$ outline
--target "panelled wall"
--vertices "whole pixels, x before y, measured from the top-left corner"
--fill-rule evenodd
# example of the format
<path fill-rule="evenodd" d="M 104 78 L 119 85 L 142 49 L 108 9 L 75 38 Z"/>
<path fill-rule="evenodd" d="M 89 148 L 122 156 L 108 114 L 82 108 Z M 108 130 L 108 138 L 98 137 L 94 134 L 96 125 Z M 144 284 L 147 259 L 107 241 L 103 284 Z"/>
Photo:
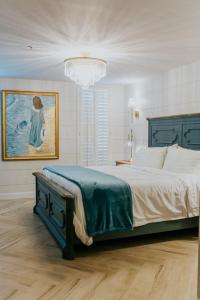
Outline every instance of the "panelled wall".
<path fill-rule="evenodd" d="M 6 79 L 0 78 L 0 89 L 39 91 L 47 91 L 58 92 L 60 97 L 59 105 L 60 107 L 59 111 L 60 145 L 60 160 L 29 161 L 3 162 L 0 158 L 0 199 L 6 199 L 28 197 L 33 197 L 34 193 L 34 179 L 32 175 L 32 172 L 41 170 L 45 165 L 54 164 L 77 164 L 79 156 L 79 149 L 77 141 L 78 137 L 78 93 L 77 88 L 73 83 L 49 81 L 44 81 L 20 79 Z M 125 105 L 124 100 L 124 87 L 112 85 L 103 87 L 109 90 L 109 94 L 110 134 L 110 164 L 113 164 L 115 159 L 124 158 L 124 109 Z"/>
<path fill-rule="evenodd" d="M 140 119 L 134 122 L 135 138 L 136 148 L 142 145 L 147 145 L 148 135 L 148 125 L 146 119 L 148 117 L 154 117 L 171 115 L 200 112 L 200 61 L 190 64 L 181 66 L 164 73 L 141 80 L 139 80 L 133 84 L 126 87 L 125 96 L 126 102 L 131 96 L 135 101 L 136 107 L 140 109 Z M 127 108 L 126 113 L 125 136 L 130 129 L 130 114 Z"/>

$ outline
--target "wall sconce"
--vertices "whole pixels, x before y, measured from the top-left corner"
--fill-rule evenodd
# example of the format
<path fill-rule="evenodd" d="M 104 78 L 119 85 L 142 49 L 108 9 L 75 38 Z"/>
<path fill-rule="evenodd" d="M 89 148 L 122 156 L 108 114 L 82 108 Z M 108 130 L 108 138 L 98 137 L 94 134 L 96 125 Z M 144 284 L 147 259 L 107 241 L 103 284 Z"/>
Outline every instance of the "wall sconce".
<path fill-rule="evenodd" d="M 139 109 L 136 108 L 135 105 L 133 98 L 129 98 L 128 105 L 128 107 L 131 111 L 131 115 L 133 119 L 139 119 L 140 113 Z"/>
<path fill-rule="evenodd" d="M 139 109 L 135 109 L 135 111 L 134 109 L 132 113 L 134 118 L 139 119 L 140 114 Z"/>

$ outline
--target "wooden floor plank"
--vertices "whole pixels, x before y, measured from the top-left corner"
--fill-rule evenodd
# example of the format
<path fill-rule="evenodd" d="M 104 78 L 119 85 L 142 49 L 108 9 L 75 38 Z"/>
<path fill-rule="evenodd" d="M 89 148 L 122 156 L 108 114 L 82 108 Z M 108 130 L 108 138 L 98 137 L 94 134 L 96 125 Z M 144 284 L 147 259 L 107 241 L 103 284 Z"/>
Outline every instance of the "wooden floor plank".
<path fill-rule="evenodd" d="M 91 247 L 77 246 L 77 259 L 73 261 L 62 260 L 60 250 L 47 230 L 38 217 L 32 214 L 33 200 L 23 199 L 21 200 L 5 200 L 0 202 L 0 300 L 34 300 L 38 299 L 47 300 L 132 300 L 195 300 L 197 284 L 197 255 L 198 241 L 197 234 L 194 230 L 143 237 L 98 243 Z"/>

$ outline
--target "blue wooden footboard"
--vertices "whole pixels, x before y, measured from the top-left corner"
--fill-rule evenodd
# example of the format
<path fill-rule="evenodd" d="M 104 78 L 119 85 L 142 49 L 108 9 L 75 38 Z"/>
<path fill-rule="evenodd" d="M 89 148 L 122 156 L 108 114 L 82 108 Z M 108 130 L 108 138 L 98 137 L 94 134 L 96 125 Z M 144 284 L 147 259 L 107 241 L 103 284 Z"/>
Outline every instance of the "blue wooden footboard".
<path fill-rule="evenodd" d="M 73 223 L 74 203 L 74 195 L 73 195 L 55 183 L 49 180 L 42 174 L 38 172 L 33 174 L 36 178 L 36 203 L 33 209 L 34 213 L 38 214 L 53 236 L 62 250 L 62 254 L 63 258 L 68 259 L 74 259 L 75 256 L 74 249 L 75 236 Z"/>

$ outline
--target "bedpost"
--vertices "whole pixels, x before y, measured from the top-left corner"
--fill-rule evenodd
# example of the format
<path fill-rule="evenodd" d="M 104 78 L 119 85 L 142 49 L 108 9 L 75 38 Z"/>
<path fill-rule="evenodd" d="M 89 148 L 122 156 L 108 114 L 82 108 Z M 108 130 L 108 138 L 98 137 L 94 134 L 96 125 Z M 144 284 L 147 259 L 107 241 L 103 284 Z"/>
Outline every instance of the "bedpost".
<path fill-rule="evenodd" d="M 37 176 L 34 174 L 36 173 L 32 174 L 35 176 L 35 204 L 33 208 L 33 212 L 34 214 L 38 214 L 36 208 L 37 202 L 38 188 Z"/>
<path fill-rule="evenodd" d="M 62 250 L 62 255 L 63 259 L 67 259 L 71 260 L 75 258 L 74 243 L 74 235 L 75 237 L 74 230 L 73 222 L 74 206 L 74 199 L 72 202 L 72 199 L 67 199 L 70 201 L 66 201 L 66 245 Z"/>

